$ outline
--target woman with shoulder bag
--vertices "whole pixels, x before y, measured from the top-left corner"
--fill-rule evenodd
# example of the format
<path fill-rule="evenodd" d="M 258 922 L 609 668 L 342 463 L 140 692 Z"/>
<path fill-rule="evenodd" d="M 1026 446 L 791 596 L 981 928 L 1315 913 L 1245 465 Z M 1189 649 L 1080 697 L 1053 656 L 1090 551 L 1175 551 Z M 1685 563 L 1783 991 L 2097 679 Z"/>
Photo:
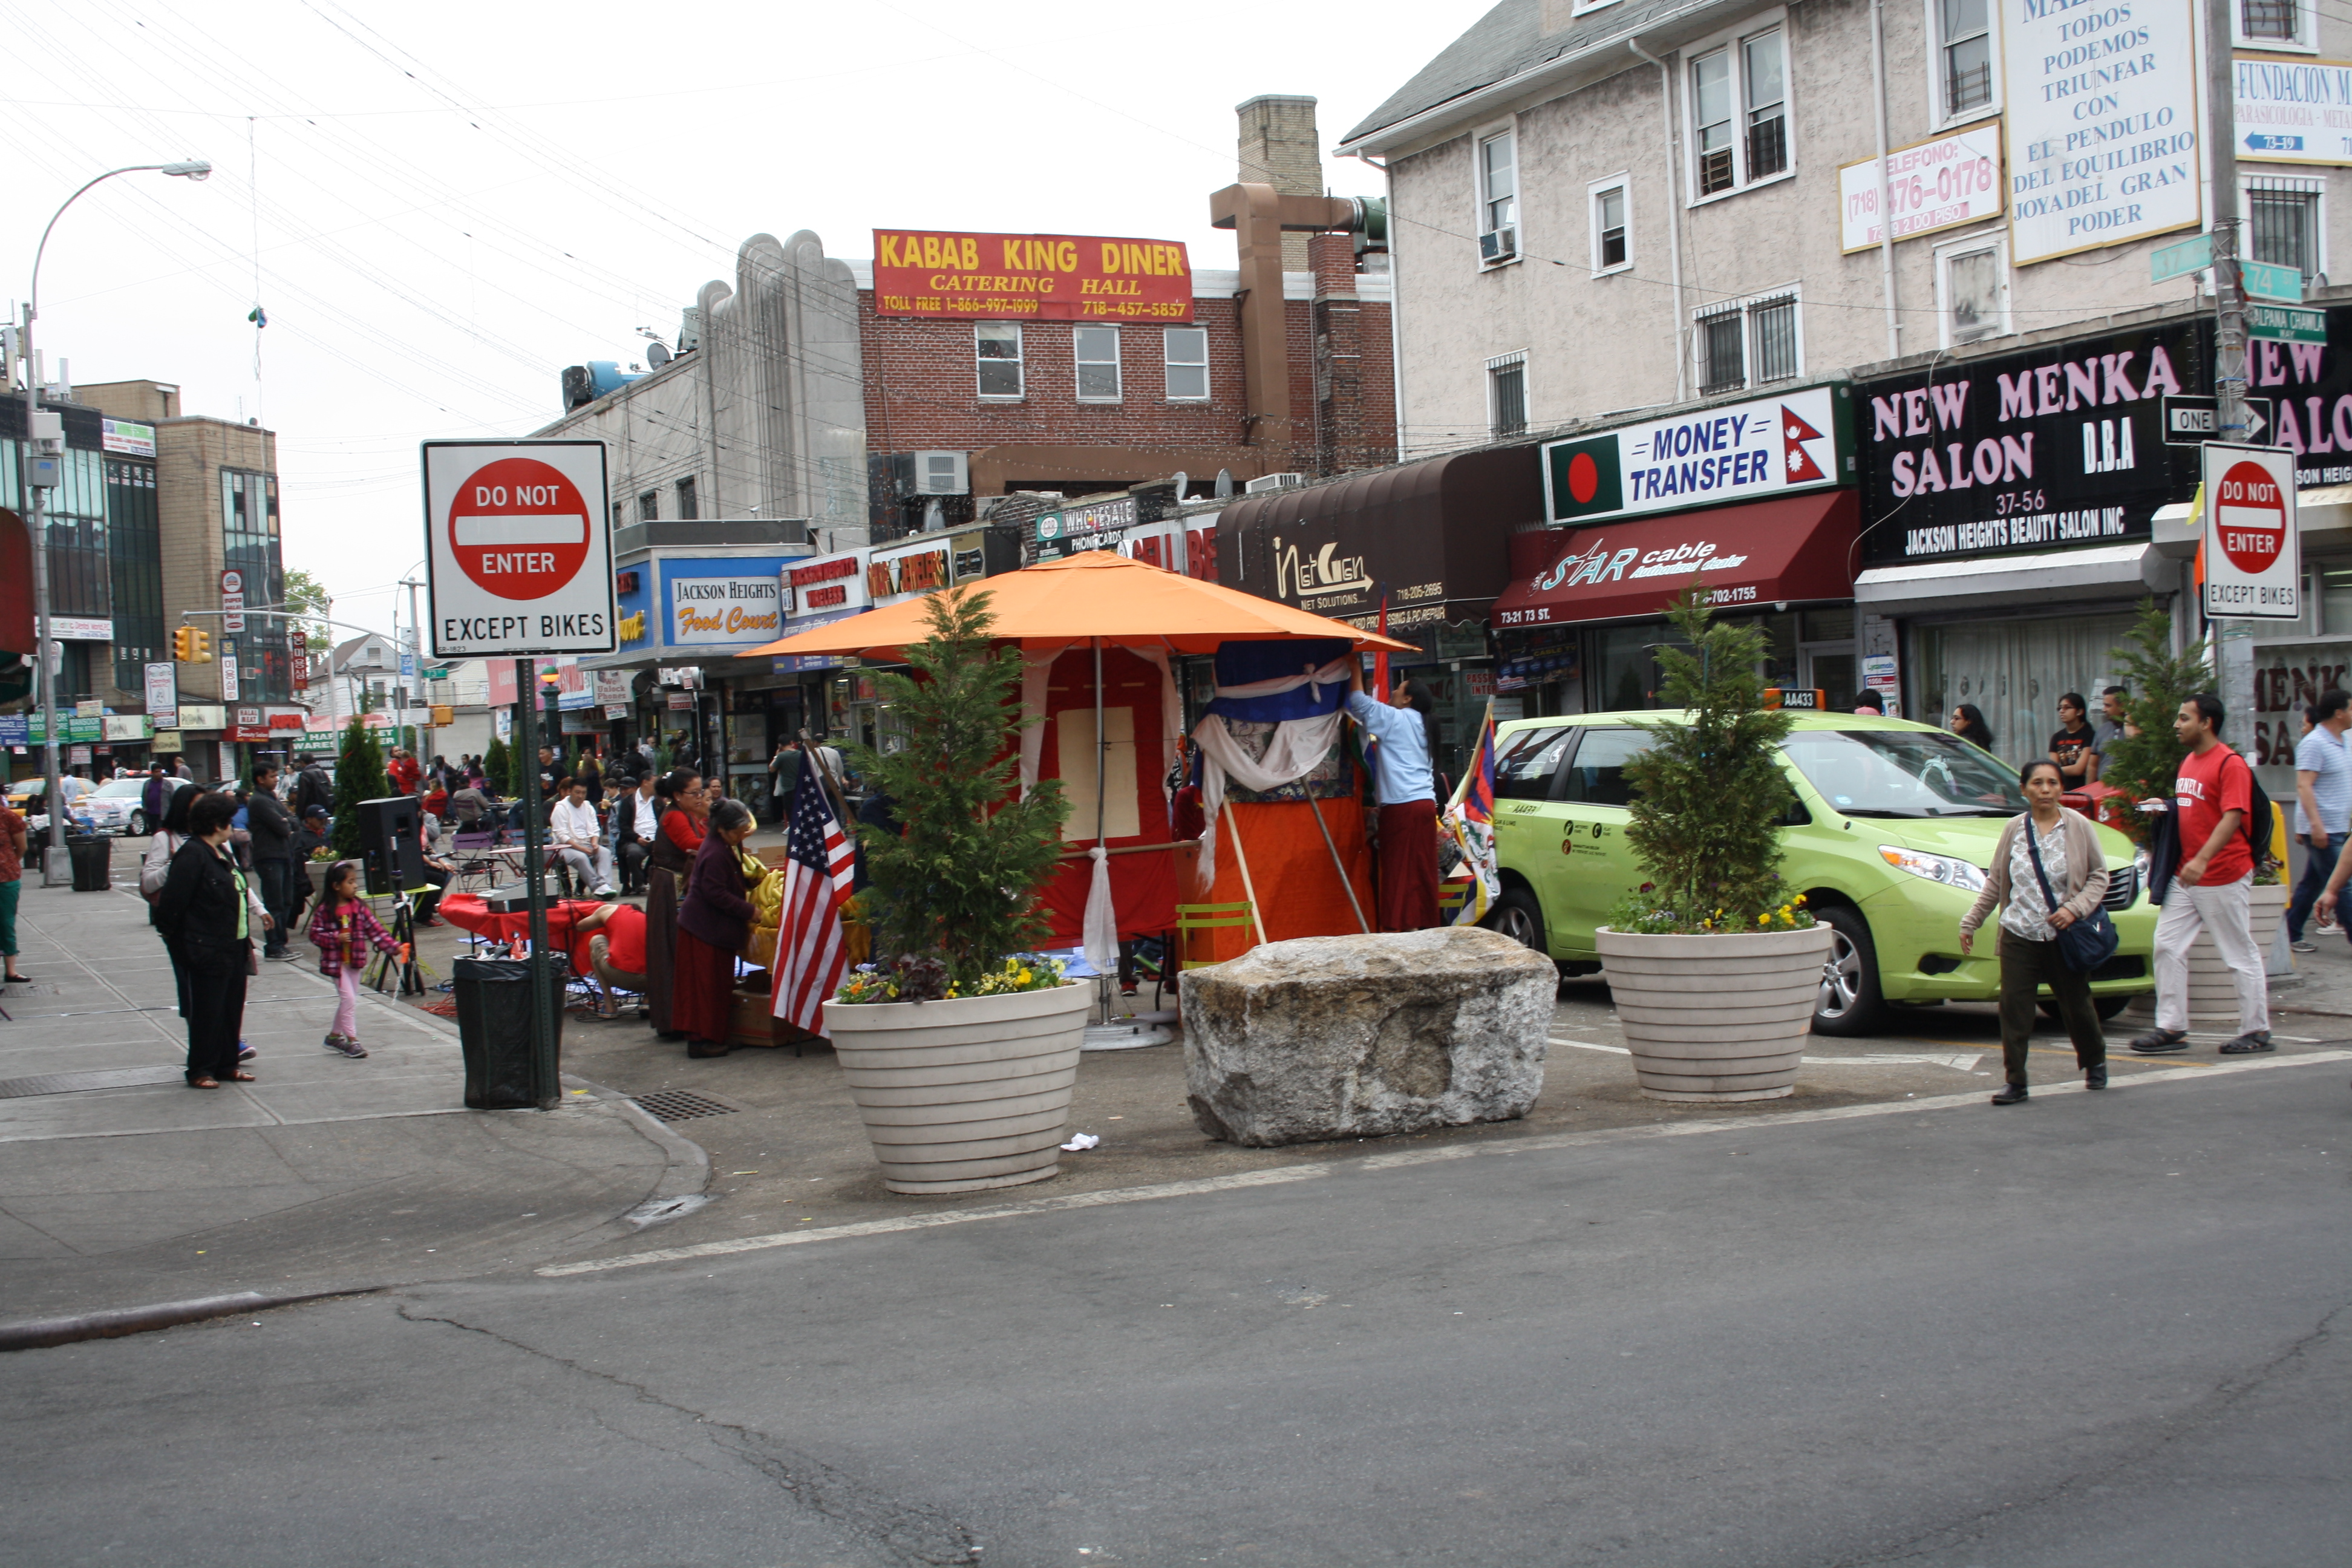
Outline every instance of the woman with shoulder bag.
<path fill-rule="evenodd" d="M 173 857 L 190 837 L 189 815 L 194 804 L 207 793 L 194 783 L 181 783 L 174 788 L 141 866 L 140 890 L 151 906 L 151 925 L 162 930 L 156 909 L 169 875 Z M 184 1018 L 188 1013 L 187 974 L 174 943 L 166 937 L 164 943 L 173 971 L 179 1014 Z M 248 879 L 251 919 L 257 921 L 267 919 L 257 883 Z M 253 1053 L 240 1044 L 240 1060 L 251 1059 Z"/>
<path fill-rule="evenodd" d="M 227 848 L 236 802 L 224 795 L 205 795 L 193 803 L 186 816 L 188 835 L 172 858 L 169 874 L 154 907 L 154 921 L 181 970 L 189 1044 L 185 1075 L 191 1088 L 217 1089 L 223 1081 L 253 1081 L 253 1075 L 239 1068 L 240 1035 L 247 977 L 254 965 L 253 937 L 268 926 L 268 915 L 256 916 L 251 882 Z"/>
<path fill-rule="evenodd" d="M 2064 779 L 2057 763 L 2045 757 L 2027 763 L 2021 782 L 2030 810 L 2006 825 L 1996 845 L 1987 883 L 1958 927 L 1961 952 L 1970 952 L 1975 932 L 1996 904 L 2001 906 L 1998 952 L 2000 977 L 2000 1015 L 2007 1086 L 1991 1099 L 1996 1106 L 2023 1102 L 2028 1097 L 2027 1058 L 2040 985 L 2048 984 L 2068 1030 L 2089 1089 L 2105 1089 L 2107 1082 L 2105 1043 L 2088 984 L 2088 973 L 2114 952 L 2116 934 L 2102 908 L 2109 878 L 2095 826 L 2087 818 L 2059 805 Z"/>

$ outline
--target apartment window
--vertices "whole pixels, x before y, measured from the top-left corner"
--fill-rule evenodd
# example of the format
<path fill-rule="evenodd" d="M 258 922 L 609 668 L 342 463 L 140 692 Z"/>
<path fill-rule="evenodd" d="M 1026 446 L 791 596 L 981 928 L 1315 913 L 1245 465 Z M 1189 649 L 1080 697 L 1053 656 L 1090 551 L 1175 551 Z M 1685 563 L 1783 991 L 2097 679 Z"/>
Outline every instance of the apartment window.
<path fill-rule="evenodd" d="M 1490 433 L 1495 439 L 1522 435 L 1527 428 L 1526 358 L 1524 351 L 1488 360 L 1486 367 L 1489 385 Z"/>
<path fill-rule="evenodd" d="M 1695 324 L 1702 396 L 1794 377 L 1801 372 L 1801 346 L 1799 335 L 1796 296 L 1786 293 L 1711 306 L 1696 314 Z"/>
<path fill-rule="evenodd" d="M 1939 27 L 1945 114 L 1957 117 L 1992 104 L 1992 42 L 1990 31 L 1990 0 L 1936 0 Z"/>
<path fill-rule="evenodd" d="M 2251 259 L 2299 268 L 2307 285 L 2325 269 L 2319 243 L 2322 236 L 2321 184 L 2316 181 L 2268 177 L 2250 182 L 2245 196 Z"/>
<path fill-rule="evenodd" d="M 1114 327 L 1076 327 L 1073 332 L 1077 399 L 1089 402 L 1118 402 L 1121 396 L 1118 330 Z"/>
<path fill-rule="evenodd" d="M 2254 44 L 2303 44 L 2308 42 L 2304 34 L 2308 8 L 2295 0 L 2238 0 L 2239 41 Z"/>
<path fill-rule="evenodd" d="M 1594 186 L 1591 196 L 1591 219 L 1593 244 L 1592 267 L 1597 273 L 1619 269 L 1630 266 L 1630 244 L 1628 222 L 1628 190 L 1622 178 Z"/>
<path fill-rule="evenodd" d="M 676 480 L 675 489 L 677 518 L 684 521 L 699 520 L 697 479 L 690 476 Z"/>
<path fill-rule="evenodd" d="M 637 500 L 638 522 L 648 523 L 659 520 L 659 494 L 657 490 L 649 490 L 639 494 Z"/>
<path fill-rule="evenodd" d="M 1517 190 L 1515 132 L 1506 132 L 1479 140 L 1477 147 L 1482 261 L 1498 262 L 1514 258 L 1517 253 Z"/>
<path fill-rule="evenodd" d="M 1695 189 L 1700 198 L 1727 193 L 1789 172 L 1787 73 L 1783 33 L 1776 26 L 1696 56 L 1691 62 L 1690 91 Z"/>
<path fill-rule="evenodd" d="M 1170 400 L 1207 400 L 1209 394 L 1207 331 L 1203 328 L 1163 328 L 1163 348 L 1166 395 Z"/>
<path fill-rule="evenodd" d="M 1941 346 L 1950 347 L 2008 332 L 2010 329 L 2004 247 L 1996 239 L 1949 247 L 1937 252 L 1938 307 L 1941 322 Z"/>
<path fill-rule="evenodd" d="M 979 397 L 985 399 L 1020 399 L 1024 394 L 1022 327 L 1019 322 L 982 322 L 974 325 Z"/>

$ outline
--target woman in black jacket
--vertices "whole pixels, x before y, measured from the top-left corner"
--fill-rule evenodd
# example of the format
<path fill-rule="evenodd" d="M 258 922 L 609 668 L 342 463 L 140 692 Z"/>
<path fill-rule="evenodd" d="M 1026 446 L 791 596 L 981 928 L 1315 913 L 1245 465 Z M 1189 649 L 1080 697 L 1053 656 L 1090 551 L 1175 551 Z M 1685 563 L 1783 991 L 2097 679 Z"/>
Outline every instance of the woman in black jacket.
<path fill-rule="evenodd" d="M 170 872 L 154 909 L 155 925 L 176 957 L 186 984 L 187 1083 L 198 1089 L 217 1089 L 223 1081 L 254 1081 L 254 1076 L 237 1066 L 238 1044 L 256 921 L 249 900 L 247 879 L 227 848 L 236 802 L 226 795 L 207 794 L 196 800 L 188 811 L 189 837 L 173 857 Z"/>

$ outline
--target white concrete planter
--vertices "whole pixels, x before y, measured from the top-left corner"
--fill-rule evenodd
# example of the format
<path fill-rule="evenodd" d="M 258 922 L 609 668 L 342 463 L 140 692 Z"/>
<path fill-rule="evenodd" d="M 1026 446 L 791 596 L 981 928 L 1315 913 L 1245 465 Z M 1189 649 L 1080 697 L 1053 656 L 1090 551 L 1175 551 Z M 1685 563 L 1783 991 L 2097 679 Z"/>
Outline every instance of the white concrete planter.
<path fill-rule="evenodd" d="M 1598 929 L 1595 944 L 1643 1095 L 1668 1101 L 1725 1101 L 1780 1098 L 1791 1094 L 1832 945 L 1832 927 L 1822 924 L 1799 931 L 1713 935 L 1647 935 Z"/>
<path fill-rule="evenodd" d="M 2209 935 L 2201 930 L 2189 950 L 2189 1027 L 2193 1030 L 2236 1033 L 2240 1016 L 2233 973 L 2221 960 Z M 2253 886 L 2249 890 L 2250 928 L 2257 953 L 2267 958 L 2290 900 L 2292 887 L 2284 884 Z M 2135 998 L 2126 1016 L 2129 1023 L 2152 1025 L 2156 1015 L 2156 994 L 2152 991 Z"/>
<path fill-rule="evenodd" d="M 824 1029 L 856 1100 L 890 1192 L 915 1194 L 944 1194 L 1010 1186 L 1049 1178 L 1055 1173 L 1093 991 L 1075 981 L 1052 990 L 919 1003 L 824 1004 Z"/>

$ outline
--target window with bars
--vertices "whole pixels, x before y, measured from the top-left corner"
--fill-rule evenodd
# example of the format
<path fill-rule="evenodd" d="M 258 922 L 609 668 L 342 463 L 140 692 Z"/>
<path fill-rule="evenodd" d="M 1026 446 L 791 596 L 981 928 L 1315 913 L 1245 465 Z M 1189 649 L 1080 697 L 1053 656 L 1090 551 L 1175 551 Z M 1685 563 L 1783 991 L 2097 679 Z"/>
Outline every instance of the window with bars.
<path fill-rule="evenodd" d="M 1490 435 L 1496 439 L 1522 435 L 1527 427 L 1526 370 L 1524 353 L 1490 361 L 1487 367 L 1490 395 Z"/>
<path fill-rule="evenodd" d="M 1019 322 L 981 322 L 974 325 L 979 397 L 985 399 L 1019 399 L 1024 395 L 1022 327 Z"/>
<path fill-rule="evenodd" d="M 2240 0 L 2240 34 L 2243 39 L 2293 42 L 2300 40 L 2301 8 L 2295 0 Z"/>
<path fill-rule="evenodd" d="M 2298 188 L 2266 188 L 2258 186 L 2245 193 L 2251 258 L 2299 269 L 2307 284 L 2321 272 L 2319 244 L 2321 229 L 2320 194 L 2315 190 Z"/>
<path fill-rule="evenodd" d="M 1794 377 L 1801 373 L 1801 355 L 1798 334 L 1797 299 L 1792 293 L 1712 306 L 1696 315 L 1695 324 L 1702 396 Z"/>
<path fill-rule="evenodd" d="M 1087 402 L 1118 402 L 1121 397 L 1119 332 L 1116 327 L 1077 327 L 1072 331 L 1076 378 L 1076 392 L 1078 400 Z"/>
<path fill-rule="evenodd" d="M 1945 109 L 1947 115 L 1956 116 L 1990 105 L 1993 97 L 1990 0 L 1937 0 Z"/>

